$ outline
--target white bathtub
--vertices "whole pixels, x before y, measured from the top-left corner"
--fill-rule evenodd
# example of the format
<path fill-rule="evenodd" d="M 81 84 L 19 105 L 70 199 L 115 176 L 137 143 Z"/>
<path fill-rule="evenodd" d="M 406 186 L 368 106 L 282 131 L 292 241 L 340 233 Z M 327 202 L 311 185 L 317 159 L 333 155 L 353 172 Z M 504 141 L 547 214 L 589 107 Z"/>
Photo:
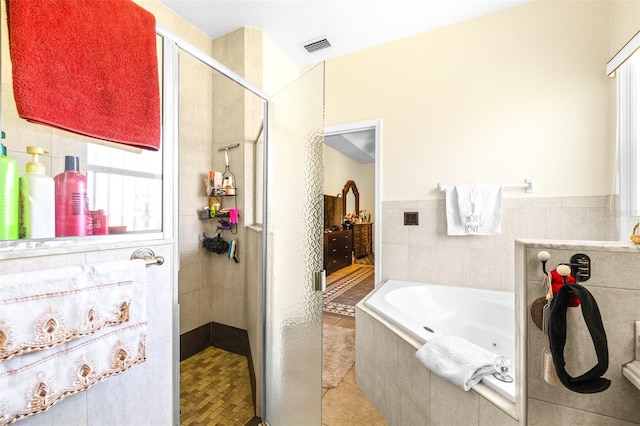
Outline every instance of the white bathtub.
<path fill-rule="evenodd" d="M 433 337 L 435 333 L 456 335 L 510 360 L 511 368 L 510 374 L 515 380 L 515 319 L 514 308 L 515 302 L 514 293 L 483 290 L 469 288 L 390 280 L 377 289 L 364 300 L 364 305 L 415 339 L 421 345 Z M 482 382 L 514 403 L 516 382 L 506 383 L 498 380 L 492 376 L 485 376 Z"/>

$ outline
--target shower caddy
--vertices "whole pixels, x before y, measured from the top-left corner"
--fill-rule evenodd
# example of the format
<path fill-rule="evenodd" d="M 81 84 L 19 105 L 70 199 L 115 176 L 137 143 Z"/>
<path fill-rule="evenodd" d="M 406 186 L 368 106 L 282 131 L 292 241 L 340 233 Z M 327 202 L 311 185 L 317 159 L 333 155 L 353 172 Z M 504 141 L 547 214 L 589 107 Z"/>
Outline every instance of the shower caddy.
<path fill-rule="evenodd" d="M 240 143 L 224 146 L 217 151 L 224 151 L 225 159 L 225 169 L 222 175 L 222 187 L 213 187 L 207 194 L 210 199 L 210 205 L 213 205 L 215 199 L 222 207 L 226 200 L 233 199 L 233 209 L 237 212 L 237 195 L 236 178 L 229 168 L 229 163 L 228 150 L 239 147 Z M 229 231 L 233 234 L 237 234 L 237 223 L 231 223 L 231 221 L 225 219 L 231 219 L 231 215 L 228 208 L 225 212 L 216 211 L 212 215 L 210 209 L 206 207 L 199 212 L 200 218 L 203 220 L 215 218 L 222 218 L 217 226 L 218 235 L 222 231 Z"/>

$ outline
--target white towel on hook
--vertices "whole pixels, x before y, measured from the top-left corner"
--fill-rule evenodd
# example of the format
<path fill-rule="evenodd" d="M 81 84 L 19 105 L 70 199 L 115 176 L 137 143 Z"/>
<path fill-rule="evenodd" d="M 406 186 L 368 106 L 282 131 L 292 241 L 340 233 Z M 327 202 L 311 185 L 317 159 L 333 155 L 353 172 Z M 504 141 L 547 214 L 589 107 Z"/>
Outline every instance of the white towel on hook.
<path fill-rule="evenodd" d="M 431 371 L 453 384 L 467 391 L 481 380 L 483 376 L 497 372 L 504 358 L 457 336 L 449 335 L 436 335 L 421 347 L 415 354 L 416 358 Z"/>
<path fill-rule="evenodd" d="M 447 230 L 448 235 L 493 235 L 500 234 L 501 230 L 502 198 L 502 185 L 457 185 L 445 188 L 446 204 Z"/>

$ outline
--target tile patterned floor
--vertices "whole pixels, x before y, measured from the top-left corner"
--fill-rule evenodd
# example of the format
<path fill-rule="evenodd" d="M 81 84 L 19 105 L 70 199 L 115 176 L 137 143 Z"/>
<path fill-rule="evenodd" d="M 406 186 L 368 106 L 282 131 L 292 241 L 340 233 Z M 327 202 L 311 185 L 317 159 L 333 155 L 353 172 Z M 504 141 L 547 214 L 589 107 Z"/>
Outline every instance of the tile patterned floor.
<path fill-rule="evenodd" d="M 181 426 L 202 425 L 211 425 L 232 426 L 245 425 L 254 415 L 251 390 L 246 358 L 214 347 L 211 347 L 181 362 L 181 393 L 180 397 L 181 413 Z M 355 365 L 336 387 L 331 389 L 323 389 L 322 406 L 323 426 L 383 426 L 388 424 L 355 383 Z M 323 314 L 324 324 L 339 327 L 355 328 L 355 319 L 336 315 Z M 328 282 L 340 279 L 359 267 L 357 264 L 332 273 Z"/>
<path fill-rule="evenodd" d="M 232 426 L 243 425 L 254 416 L 254 409 L 246 357 L 228 352 L 214 347 L 210 347 L 205 350 L 181 362 L 180 388 L 181 426 L 200 425 L 227 425 Z"/>

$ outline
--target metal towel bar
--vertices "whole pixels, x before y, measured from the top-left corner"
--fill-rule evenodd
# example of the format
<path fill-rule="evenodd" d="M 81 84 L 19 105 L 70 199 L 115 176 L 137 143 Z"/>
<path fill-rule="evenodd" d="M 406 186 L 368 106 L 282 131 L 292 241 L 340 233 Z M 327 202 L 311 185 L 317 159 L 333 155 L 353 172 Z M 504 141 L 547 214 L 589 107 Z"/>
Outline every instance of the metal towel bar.
<path fill-rule="evenodd" d="M 142 248 L 135 251 L 132 255 L 130 259 L 132 260 L 137 259 L 141 259 L 145 260 L 147 266 L 158 265 L 162 265 L 164 262 L 164 257 L 160 256 L 156 256 L 152 249 L 146 248 Z"/>
<path fill-rule="evenodd" d="M 525 179 L 525 182 L 520 184 L 505 184 L 501 186 L 506 189 L 519 189 L 521 188 L 525 190 L 525 193 L 534 193 L 534 181 L 531 179 Z M 438 189 L 440 193 L 444 193 L 446 188 L 448 185 L 444 183 L 438 183 Z"/>

